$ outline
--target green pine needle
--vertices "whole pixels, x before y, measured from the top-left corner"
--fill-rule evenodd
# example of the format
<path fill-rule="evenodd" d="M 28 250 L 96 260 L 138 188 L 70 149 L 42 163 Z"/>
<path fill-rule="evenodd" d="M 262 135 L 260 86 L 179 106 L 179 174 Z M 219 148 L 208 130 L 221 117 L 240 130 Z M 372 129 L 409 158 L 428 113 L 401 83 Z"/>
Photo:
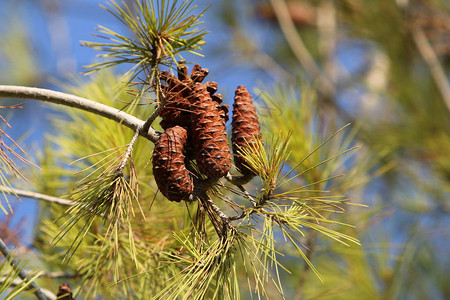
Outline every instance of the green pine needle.
<path fill-rule="evenodd" d="M 257 248 L 261 256 L 262 274 L 258 275 L 255 281 L 256 291 L 267 282 L 269 272 L 276 287 L 282 295 L 279 268 L 287 269 L 276 261 L 278 254 L 275 243 L 274 233 L 279 231 L 294 248 L 320 280 L 324 280 L 305 253 L 299 240 L 305 237 L 309 230 L 315 231 L 326 237 L 348 246 L 350 243 L 359 245 L 359 240 L 324 225 L 351 226 L 328 218 L 331 213 L 341 213 L 345 211 L 343 206 L 349 204 L 349 199 L 339 194 L 334 194 L 329 191 L 322 190 L 323 185 L 343 175 L 336 175 L 324 178 L 320 177 L 315 181 L 298 184 L 304 176 L 320 167 L 326 168 L 329 163 L 340 159 L 343 155 L 357 148 L 353 147 L 330 156 L 320 161 L 310 161 L 307 168 L 301 170 L 305 161 L 311 158 L 319 158 L 315 154 L 332 141 L 347 125 L 346 125 L 317 146 L 298 163 L 291 167 L 289 163 L 291 154 L 289 144 L 292 134 L 281 137 L 273 138 L 264 144 L 257 140 L 256 144 L 240 149 L 240 153 L 245 160 L 248 167 L 260 177 L 261 185 L 260 194 L 256 196 L 257 206 L 244 210 L 243 216 L 258 215 L 264 219 L 262 232 L 251 229 L 251 236 L 260 236 L 260 242 Z M 252 224 L 252 218 L 245 219 Z M 256 225 L 260 218 L 254 218 Z M 253 265 L 251 269 L 257 269 L 257 265 Z"/>
<path fill-rule="evenodd" d="M 24 175 L 20 171 L 15 160 L 20 161 L 27 165 L 37 166 L 22 156 L 27 154 L 26 153 L 17 142 L 12 139 L 3 129 L 3 127 L 11 127 L 9 123 L 0 115 L 0 119 L 2 122 L 2 128 L 0 128 L 0 181 L 1 185 L 12 189 L 9 180 L 11 175 L 26 181 L 27 180 Z M 8 211 L 13 212 L 12 208 L 9 202 L 9 199 L 6 193 L 2 191 L 3 197 L 5 200 L 7 208 L 2 203 L 0 198 L 0 209 L 8 216 Z M 17 109 L 22 108 L 22 103 L 17 105 L 9 106 L 0 106 L 0 109 Z M 13 195 L 20 199 L 13 191 Z M 19 149 L 16 151 L 13 149 L 15 148 Z"/>
<path fill-rule="evenodd" d="M 65 259 L 69 259 L 80 245 L 82 241 L 88 234 L 91 227 L 97 219 L 102 219 L 105 229 L 105 239 L 113 241 L 114 249 L 119 249 L 118 238 L 117 238 L 119 231 L 126 229 L 130 230 L 129 239 L 129 243 L 132 249 L 131 254 L 132 258 L 136 261 L 136 250 L 134 244 L 134 240 L 131 228 L 131 219 L 135 214 L 132 203 L 136 203 L 141 211 L 142 216 L 144 216 L 138 201 L 138 188 L 136 174 L 132 162 L 129 163 L 129 175 L 127 179 L 123 172 L 117 168 L 117 164 L 108 161 L 107 163 L 111 167 L 100 173 L 93 179 L 82 180 L 76 188 L 71 197 L 75 204 L 66 211 L 60 218 L 69 217 L 61 227 L 60 231 L 54 240 L 55 243 L 59 242 L 78 222 L 85 222 L 81 229 L 77 234 L 66 254 Z"/>
<path fill-rule="evenodd" d="M 42 272 L 33 273 L 29 278 L 29 280 L 23 280 L 19 278 L 19 274 L 24 268 L 27 262 L 20 261 L 16 268 L 11 268 L 10 263 L 12 256 L 10 252 L 0 263 L 0 278 L 2 279 L 0 282 L 0 299 L 10 300 L 17 299 L 23 299 L 26 295 L 30 295 L 34 291 L 30 287 L 31 283 L 35 281 L 42 273 Z M 14 281 L 17 279 L 21 280 L 19 284 Z"/>
<path fill-rule="evenodd" d="M 203 23 L 199 20 L 204 11 L 196 15 L 194 11 L 197 7 L 192 5 L 193 1 L 184 1 L 180 3 L 176 0 L 169 0 L 157 1 L 156 6 L 152 1 L 144 0 L 135 0 L 130 6 L 123 2 L 119 4 L 113 0 L 106 6 L 101 6 L 119 20 L 133 36 L 129 37 L 102 26 L 98 26 L 99 37 L 105 39 L 105 42 L 83 42 L 83 45 L 106 53 L 99 55 L 109 60 L 84 67 L 90 69 L 85 73 L 90 73 L 95 71 L 125 63 L 133 65 L 129 72 L 130 80 L 142 71 L 152 74 L 161 66 L 171 67 L 179 60 L 183 60 L 181 53 L 185 51 L 199 55 L 197 52 L 204 43 L 203 39 L 206 31 L 197 27 Z"/>
<path fill-rule="evenodd" d="M 230 230 L 227 237 L 210 242 L 204 239 L 199 243 L 192 243 L 189 237 L 181 233 L 174 235 L 175 239 L 182 245 L 183 254 L 165 253 L 170 264 L 177 264 L 180 271 L 167 281 L 165 287 L 152 298 L 155 299 L 178 299 L 239 299 L 238 281 L 235 270 L 237 261 L 235 255 L 237 244 L 242 243 L 242 240 L 237 231 Z"/>

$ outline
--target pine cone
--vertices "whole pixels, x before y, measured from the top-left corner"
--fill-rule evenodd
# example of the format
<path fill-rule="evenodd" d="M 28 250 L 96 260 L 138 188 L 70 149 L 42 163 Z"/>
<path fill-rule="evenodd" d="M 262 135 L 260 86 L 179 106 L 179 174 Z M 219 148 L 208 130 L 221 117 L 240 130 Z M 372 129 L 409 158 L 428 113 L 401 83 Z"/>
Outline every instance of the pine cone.
<path fill-rule="evenodd" d="M 172 127 L 176 125 L 185 126 L 185 127 L 190 125 L 190 102 L 186 97 L 192 94 L 190 79 L 182 81 L 167 72 L 161 72 L 161 79 L 166 82 L 167 85 L 163 87 L 163 93 L 166 98 L 164 106 L 159 116 L 163 119 L 160 125 L 165 129 Z M 181 77 L 181 70 L 178 75 Z"/>
<path fill-rule="evenodd" d="M 164 132 L 156 143 L 153 153 L 153 174 L 158 187 L 162 194 L 171 201 L 179 202 L 182 200 L 186 200 L 193 191 L 193 182 L 190 174 L 185 165 L 185 158 L 184 149 L 187 138 L 187 130 L 179 126 L 174 126 L 176 127 L 169 128 Z"/>
<path fill-rule="evenodd" d="M 252 102 L 252 97 L 244 86 L 238 86 L 238 87 L 235 93 L 233 108 L 232 127 L 232 144 L 235 164 L 237 169 L 244 175 L 255 173 L 246 166 L 246 161 L 237 153 L 241 150 L 249 147 L 255 147 L 257 141 L 261 141 L 262 137 L 261 136 L 259 124 L 255 109 Z"/>
<path fill-rule="evenodd" d="M 165 71 L 161 72 L 161 80 L 167 83 L 163 88 L 163 92 L 166 98 L 163 110 L 161 111 L 160 115 L 163 120 L 160 125 L 165 129 L 178 125 L 185 127 L 190 126 L 191 117 L 190 98 L 192 97 L 193 87 L 196 82 L 202 82 L 209 72 L 209 70 L 197 64 L 194 66 L 190 76 L 188 78 L 188 70 L 186 66 L 180 63 L 177 69 L 178 77 L 175 76 Z M 210 85 L 211 95 L 217 90 L 217 83 L 211 81 Z"/>
<path fill-rule="evenodd" d="M 226 135 L 225 121 L 221 114 L 221 110 L 218 103 L 212 100 L 210 95 L 207 91 L 205 85 L 197 82 L 194 89 L 193 101 L 191 106 L 192 110 L 191 120 L 192 120 L 191 128 L 194 151 L 198 167 L 202 173 L 211 178 L 219 178 L 225 176 L 231 168 L 231 155 Z"/>
<path fill-rule="evenodd" d="M 59 286 L 59 289 L 57 293 L 57 296 L 59 300 L 73 300 L 73 295 L 70 288 L 68 284 L 64 283 Z"/>

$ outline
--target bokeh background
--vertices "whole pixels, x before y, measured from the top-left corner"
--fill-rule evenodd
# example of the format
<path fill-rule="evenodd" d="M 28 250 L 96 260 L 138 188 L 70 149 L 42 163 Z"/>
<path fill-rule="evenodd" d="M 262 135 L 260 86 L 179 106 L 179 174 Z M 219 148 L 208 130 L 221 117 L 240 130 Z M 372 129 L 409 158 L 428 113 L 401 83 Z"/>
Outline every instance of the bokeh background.
<path fill-rule="evenodd" d="M 378 0 L 256 1 L 203 1 L 195 1 L 200 11 L 210 5 L 203 18 L 205 28 L 209 31 L 201 58 L 187 53 L 185 58 L 210 69 L 209 79 L 219 82 L 219 89 L 229 105 L 237 85 L 245 85 L 249 90 L 281 84 L 308 83 L 317 88 L 321 113 L 339 124 L 351 123 L 358 128 L 356 139 L 376 162 L 373 174 L 367 183 L 349 194 L 359 202 L 370 206 L 359 216 L 354 216 L 363 246 L 332 272 L 349 280 L 367 292 L 365 296 L 375 299 L 450 299 L 450 283 L 448 277 L 450 269 L 450 87 L 449 78 L 450 56 L 450 8 L 447 0 Z M 75 76 L 82 77 L 83 67 L 98 60 L 93 49 L 81 46 L 81 40 L 98 41 L 92 34 L 99 24 L 120 32 L 126 32 L 114 18 L 98 5 L 103 1 L 83 0 L 0 0 L 0 84 L 23 85 L 61 90 L 61 85 Z M 50 107 L 36 101 L 28 101 L 23 109 L 4 113 L 12 126 L 7 132 L 24 147 L 31 157 L 44 146 L 46 134 L 62 129 L 50 127 Z M 23 204 L 12 199 L 14 214 L 7 216 L 0 214 L 0 237 L 33 248 L 33 230 L 38 212 L 38 202 L 23 197 Z M 303 272 L 296 272 L 290 281 L 291 295 L 295 295 L 295 287 Z M 324 287 L 323 298 L 342 298 Z M 350 290 L 345 299 L 358 299 L 359 294 Z M 319 270 L 327 261 L 317 258 Z M 116 72 L 125 72 L 127 66 L 116 68 Z"/>

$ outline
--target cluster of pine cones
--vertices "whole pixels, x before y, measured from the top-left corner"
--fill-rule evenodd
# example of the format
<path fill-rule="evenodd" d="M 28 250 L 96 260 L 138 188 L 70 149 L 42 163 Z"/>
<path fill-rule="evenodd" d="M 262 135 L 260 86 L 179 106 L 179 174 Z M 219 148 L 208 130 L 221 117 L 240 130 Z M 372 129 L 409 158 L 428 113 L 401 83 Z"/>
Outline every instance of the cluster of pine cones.
<path fill-rule="evenodd" d="M 228 105 L 221 105 L 223 100 L 222 96 L 216 93 L 218 88 L 216 82 L 201 83 L 210 71 L 196 64 L 189 76 L 186 66 L 179 66 L 177 77 L 167 72 L 161 72 L 161 80 L 165 83 L 162 87 L 162 94 L 164 106 L 160 114 L 162 120 L 160 124 L 165 131 L 155 145 L 153 156 L 153 174 L 159 189 L 164 196 L 172 201 L 187 200 L 194 191 L 194 187 L 199 180 L 200 176 L 199 172 L 210 180 L 216 180 L 228 174 L 232 164 L 232 157 L 226 134 L 226 123 L 228 119 Z M 249 175 L 254 172 L 247 167 L 244 159 L 237 154 L 239 150 L 255 146 L 261 139 L 260 129 L 258 120 L 251 96 L 244 86 L 239 86 L 235 93 L 233 108 L 232 129 L 232 142 L 235 166 L 243 175 Z M 190 163 L 195 159 L 198 170 L 193 170 Z"/>

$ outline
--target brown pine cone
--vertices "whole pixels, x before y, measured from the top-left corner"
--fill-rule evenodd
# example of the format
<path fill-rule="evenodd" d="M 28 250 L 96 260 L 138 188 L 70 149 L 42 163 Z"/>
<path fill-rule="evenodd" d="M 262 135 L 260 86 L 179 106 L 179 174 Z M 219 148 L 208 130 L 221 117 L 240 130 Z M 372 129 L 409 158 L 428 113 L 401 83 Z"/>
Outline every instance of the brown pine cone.
<path fill-rule="evenodd" d="M 160 79 L 167 83 L 163 87 L 163 91 L 165 98 L 165 102 L 164 107 L 160 114 L 161 118 L 163 119 L 160 125 L 165 129 L 178 125 L 185 127 L 190 126 L 191 117 L 190 98 L 193 93 L 193 87 L 196 82 L 202 82 L 209 72 L 209 70 L 197 64 L 194 66 L 190 76 L 188 78 L 188 70 L 185 64 L 179 64 L 177 69 L 178 77 L 175 76 L 165 71 L 161 72 Z M 217 83 L 210 81 L 209 86 L 210 93 L 213 94 L 217 89 Z"/>
<path fill-rule="evenodd" d="M 171 201 L 179 202 L 182 200 L 186 200 L 193 192 L 193 182 L 190 174 L 185 165 L 185 158 L 184 149 L 187 138 L 187 130 L 179 126 L 174 126 L 176 127 L 169 128 L 164 132 L 156 143 L 153 153 L 153 174 L 158 187 L 162 194 Z"/>
<path fill-rule="evenodd" d="M 58 299 L 63 300 L 73 300 L 73 295 L 70 288 L 68 284 L 64 283 L 59 286 L 59 291 L 58 289 L 57 295 Z"/>
<path fill-rule="evenodd" d="M 238 87 L 235 93 L 233 108 L 232 127 L 232 143 L 235 166 L 244 175 L 255 173 L 247 167 L 244 158 L 237 153 L 242 149 L 248 148 L 250 146 L 255 146 L 257 141 L 261 141 L 262 137 L 261 136 L 259 124 L 255 109 L 252 102 L 252 97 L 244 86 L 238 86 Z"/>
<path fill-rule="evenodd" d="M 161 120 L 160 124 L 164 130 L 165 129 L 178 125 L 188 127 L 190 124 L 191 119 L 190 104 L 186 98 L 177 97 L 167 101 L 163 109 L 160 114 Z"/>
<path fill-rule="evenodd" d="M 192 142 L 199 171 L 210 178 L 219 178 L 225 176 L 231 168 L 231 155 L 226 135 L 225 121 L 221 114 L 221 110 L 217 102 L 213 101 L 210 95 L 207 91 L 205 85 L 197 82 L 194 89 L 193 101 L 191 107 L 192 109 L 191 122 Z"/>
<path fill-rule="evenodd" d="M 165 129 L 172 127 L 176 125 L 185 126 L 185 127 L 190 125 L 190 103 L 186 96 L 192 95 L 192 90 L 190 86 L 190 81 L 181 81 L 173 75 L 166 72 L 161 72 L 161 79 L 167 83 L 167 85 L 163 87 L 163 93 L 165 97 L 165 102 L 164 107 L 159 116 L 163 119 L 160 125 Z M 179 77 L 182 71 L 180 70 Z"/>

